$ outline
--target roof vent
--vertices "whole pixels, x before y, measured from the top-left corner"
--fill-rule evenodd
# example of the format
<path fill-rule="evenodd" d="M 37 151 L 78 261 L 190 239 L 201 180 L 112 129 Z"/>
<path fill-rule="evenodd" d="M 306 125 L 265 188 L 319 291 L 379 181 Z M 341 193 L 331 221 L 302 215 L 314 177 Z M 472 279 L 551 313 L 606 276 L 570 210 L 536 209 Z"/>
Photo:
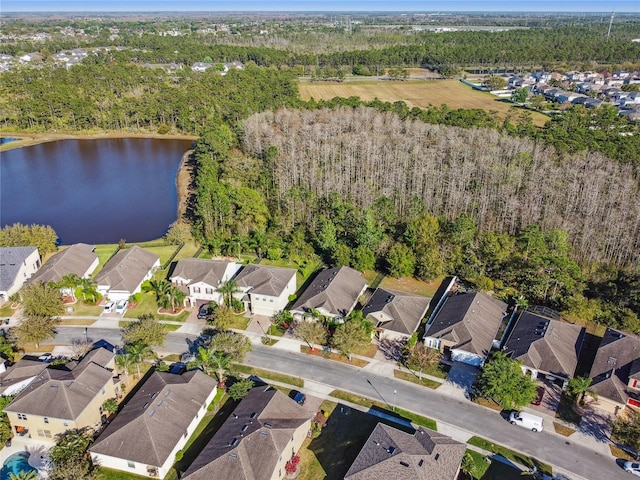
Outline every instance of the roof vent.
<path fill-rule="evenodd" d="M 262 436 L 266 436 L 268 435 L 266 431 L 260 431 L 259 435 L 260 434 Z"/>
<path fill-rule="evenodd" d="M 149 406 L 149 402 L 147 402 L 143 405 L 143 409 L 145 409 Z"/>
<path fill-rule="evenodd" d="M 156 411 L 154 410 L 156 409 L 151 409 L 149 413 L 149 416 L 152 417 L 153 417 Z"/>
<path fill-rule="evenodd" d="M 229 443 L 229 446 L 233 446 L 232 447 L 236 446 L 239 442 L 240 441 L 236 438 L 232 438 L 234 439 Z"/>
<path fill-rule="evenodd" d="M 401 461 L 400 464 L 401 465 L 405 467 L 409 467 L 409 464 L 403 461 Z"/>
<path fill-rule="evenodd" d="M 165 397 L 168 397 L 170 395 L 171 391 L 169 388 L 165 393 Z"/>
<path fill-rule="evenodd" d="M 234 419 L 235 417 L 235 419 L 239 418 L 237 414 L 233 413 L 232 415 Z"/>
<path fill-rule="evenodd" d="M 233 453 L 229 453 L 229 457 L 235 459 L 237 458 L 237 454 L 232 452 Z"/>
<path fill-rule="evenodd" d="M 250 415 L 251 420 L 252 419 L 256 418 L 257 414 L 258 413 L 254 412 Z"/>
<path fill-rule="evenodd" d="M 388 447 L 387 451 L 391 456 L 395 451 L 395 447 L 391 446 L 389 447 Z"/>
<path fill-rule="evenodd" d="M 264 425 L 265 427 L 270 429 L 274 427 L 273 426 L 271 423 L 265 423 Z"/>
<path fill-rule="evenodd" d="M 249 425 L 247 424 L 246 424 L 242 427 L 241 431 L 244 432 L 247 430 Z"/>
<path fill-rule="evenodd" d="M 424 462 L 423 458 L 422 460 L 421 458 L 419 462 L 418 461 L 418 466 L 421 467 L 423 466 Z"/>
<path fill-rule="evenodd" d="M 161 406 L 163 404 L 163 400 L 162 399 L 157 402 L 157 406 Z"/>
<path fill-rule="evenodd" d="M 437 460 L 438 462 L 438 460 L 440 456 L 440 455 L 441 454 L 437 453 L 434 458 L 436 462 Z"/>

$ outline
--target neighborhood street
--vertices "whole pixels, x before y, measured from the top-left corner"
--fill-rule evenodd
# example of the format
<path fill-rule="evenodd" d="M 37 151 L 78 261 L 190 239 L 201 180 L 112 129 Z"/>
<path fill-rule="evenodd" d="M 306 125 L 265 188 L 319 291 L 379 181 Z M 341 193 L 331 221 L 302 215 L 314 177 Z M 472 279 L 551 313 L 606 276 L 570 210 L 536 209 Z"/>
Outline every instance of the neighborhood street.
<path fill-rule="evenodd" d="M 470 432 L 530 455 L 587 479 L 629 479 L 629 474 L 623 471 L 611 457 L 606 457 L 588 448 L 573 443 L 571 439 L 547 432 L 535 433 L 510 425 L 499 413 L 476 405 L 468 401 L 454 399 L 429 389 L 345 364 L 254 343 L 253 350 L 247 357 L 245 363 L 255 366 L 284 373 L 329 386 L 373 398 L 402 409 L 409 410 Z M 179 353 L 187 351 L 189 343 L 196 337 L 175 332 L 169 334 L 162 351 Z M 84 338 L 85 327 L 59 327 L 57 337 L 50 343 L 69 344 L 73 338 Z M 115 344 L 121 343 L 118 329 L 96 329 L 87 327 L 87 337 L 94 340 L 104 339 Z M 550 425 L 546 425 L 550 431 L 554 428 Z"/>

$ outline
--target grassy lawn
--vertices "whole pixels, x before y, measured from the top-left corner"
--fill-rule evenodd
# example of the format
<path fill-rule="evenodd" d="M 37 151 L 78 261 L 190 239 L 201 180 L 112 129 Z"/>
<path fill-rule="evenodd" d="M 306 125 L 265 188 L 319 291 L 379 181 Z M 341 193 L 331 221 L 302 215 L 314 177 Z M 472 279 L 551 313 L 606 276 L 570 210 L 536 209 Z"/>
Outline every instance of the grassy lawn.
<path fill-rule="evenodd" d="M 500 445 L 495 444 L 481 437 L 473 436 L 475 437 L 470 438 L 467 443 L 502 456 L 512 461 L 530 468 L 536 466 L 540 472 L 550 475 L 552 474 L 552 470 L 551 466 L 526 455 L 516 452 Z"/>
<path fill-rule="evenodd" d="M 472 400 L 475 403 L 484 407 L 500 412 L 503 410 L 501 406 L 492 400 L 488 398 L 482 397 L 473 397 Z"/>
<path fill-rule="evenodd" d="M 161 241 L 156 241 L 152 242 L 148 242 L 135 244 L 156 255 L 160 258 L 160 264 L 161 266 L 165 264 L 178 248 L 178 245 L 169 245 L 165 244 Z M 132 246 L 133 244 L 127 245 Z M 148 246 L 144 244 L 148 244 Z"/>
<path fill-rule="evenodd" d="M 96 321 L 92 319 L 64 319 L 59 321 L 59 325 L 77 325 L 86 326 L 91 325 Z"/>
<path fill-rule="evenodd" d="M 190 242 L 192 243 L 186 243 L 180 251 L 176 256 L 173 261 L 176 262 L 181 259 L 186 258 L 192 258 L 200 247 L 196 243 Z"/>
<path fill-rule="evenodd" d="M 172 324 L 163 324 L 163 328 L 168 331 L 171 332 L 178 330 L 182 325 Z"/>
<path fill-rule="evenodd" d="M 553 422 L 553 424 L 555 432 L 559 434 L 567 437 L 573 434 L 576 430 L 559 423 L 555 422 Z"/>
<path fill-rule="evenodd" d="M 367 357 L 372 358 L 374 357 L 378 349 L 377 346 L 372 343 L 370 343 L 356 350 L 352 353 L 359 355 Z"/>
<path fill-rule="evenodd" d="M 246 329 L 250 322 L 250 319 L 245 317 L 241 314 L 235 314 L 234 316 L 233 314 L 233 319 L 230 324 L 229 328 L 231 329 L 246 330 Z"/>
<path fill-rule="evenodd" d="M 394 370 L 394 377 L 420 385 L 433 389 L 440 387 L 443 384 L 426 378 L 420 378 L 415 375 L 411 373 Z"/>
<path fill-rule="evenodd" d="M 0 308 L 0 317 L 10 317 L 14 314 L 16 310 L 12 309 L 11 306 L 11 302 L 7 302 L 1 307 Z"/>
<path fill-rule="evenodd" d="M 267 334 L 275 336 L 279 336 L 279 337 L 283 336 L 286 331 L 282 326 L 278 325 L 271 325 L 268 329 Z"/>
<path fill-rule="evenodd" d="M 74 316 L 99 316 L 103 312 L 104 308 L 103 306 L 95 305 L 84 304 L 80 299 L 74 304 L 68 306 L 74 308 L 72 312 L 65 311 L 65 315 Z"/>
<path fill-rule="evenodd" d="M 161 320 L 184 322 L 189 315 L 189 311 L 185 310 L 177 315 L 163 315 L 157 313 L 158 309 L 153 293 L 146 293 L 141 295 L 140 301 L 136 307 L 132 309 L 128 309 L 124 316 L 127 318 L 135 319 L 144 314 L 152 314 L 156 319 Z"/>
<path fill-rule="evenodd" d="M 317 82 L 299 81 L 299 87 L 300 95 L 303 100 L 308 100 L 312 97 L 317 100 L 324 99 L 328 100 L 337 97 L 349 98 L 354 95 L 366 101 L 377 98 L 385 102 L 405 101 L 410 108 L 415 106 L 424 108 L 430 105 L 439 106 L 445 104 L 453 109 L 464 108 L 468 109 L 477 108 L 489 111 L 495 111 L 500 119 L 504 119 L 515 105 L 503 101 L 487 92 L 477 91 L 455 79 L 433 81 L 419 80 L 411 80 L 398 82 L 379 80 L 361 80 L 338 83 L 330 82 Z M 532 112 L 534 125 L 543 126 L 550 118 L 537 112 Z"/>
<path fill-rule="evenodd" d="M 100 480 L 129 480 L 148 479 L 149 477 L 134 474 L 102 467 L 98 467 L 99 476 Z"/>
<path fill-rule="evenodd" d="M 95 252 L 98 256 L 99 260 L 99 264 L 95 271 L 92 273 L 93 278 L 102 269 L 104 265 L 111 256 L 117 251 L 118 245 L 116 244 L 104 244 L 100 245 L 96 245 Z"/>
<path fill-rule="evenodd" d="M 301 378 L 257 368 L 244 365 L 235 364 L 233 367 L 234 371 L 248 375 L 253 375 L 262 378 L 302 388 L 304 386 L 304 382 Z"/>
<path fill-rule="evenodd" d="M 369 408 L 383 411 L 388 415 L 396 416 L 405 420 L 409 420 L 413 423 L 433 430 L 437 430 L 437 424 L 435 420 L 425 417 L 416 414 L 399 408 L 395 408 L 395 412 L 391 411 L 390 406 L 381 402 L 340 390 L 333 390 L 330 394 L 332 397 Z M 388 423 L 391 425 L 396 426 L 396 423 Z"/>
<path fill-rule="evenodd" d="M 394 278 L 390 276 L 386 276 L 382 281 L 380 285 L 381 288 L 389 289 L 433 298 L 433 297 L 443 281 L 444 277 L 438 278 L 430 282 L 423 281 L 412 278 L 405 277 L 399 278 Z"/>
<path fill-rule="evenodd" d="M 614 457 L 619 458 L 630 461 L 635 460 L 634 457 L 624 450 L 613 444 L 609 444 L 610 452 L 611 450 L 611 455 Z"/>
<path fill-rule="evenodd" d="M 425 369 L 423 369 L 421 373 L 433 376 L 445 380 L 452 366 L 445 364 L 437 363 L 430 366 Z M 413 370 L 417 372 L 418 371 L 413 364 L 408 366 Z"/>
<path fill-rule="evenodd" d="M 325 358 L 359 367 L 365 367 L 369 362 L 356 358 L 352 358 L 350 362 L 346 356 L 336 353 L 322 350 L 318 349 L 311 351 L 307 345 L 301 345 L 301 352 L 317 356 L 320 356 Z"/>

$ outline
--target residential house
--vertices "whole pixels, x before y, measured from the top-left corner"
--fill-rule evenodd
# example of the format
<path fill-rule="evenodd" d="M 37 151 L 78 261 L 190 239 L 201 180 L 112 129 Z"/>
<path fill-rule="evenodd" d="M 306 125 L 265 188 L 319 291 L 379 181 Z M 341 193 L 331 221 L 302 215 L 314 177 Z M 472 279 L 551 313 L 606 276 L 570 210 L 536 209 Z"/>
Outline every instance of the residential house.
<path fill-rule="evenodd" d="M 192 370 L 181 374 L 154 371 L 144 382 L 132 397 L 91 446 L 90 451 L 93 462 L 105 467 L 145 476 L 163 478 L 167 475 L 175 460 L 176 453 L 182 449 L 206 413 L 208 407 L 216 393 L 216 381 L 199 370 Z"/>
<path fill-rule="evenodd" d="M 437 312 L 428 323 L 424 337 L 424 343 L 429 347 L 437 349 L 446 354 L 450 354 L 451 360 L 478 366 L 483 364 L 492 348 L 499 345 L 496 337 L 503 321 L 507 316 L 507 305 L 503 302 L 495 299 L 481 292 L 470 292 L 458 294 L 448 297 Z"/>
<path fill-rule="evenodd" d="M 46 368 L 48 364 L 39 360 L 34 357 L 25 356 L 9 367 L 4 363 L 4 370 L 0 369 L 0 396 L 13 396 L 20 392 Z"/>
<path fill-rule="evenodd" d="M 207 480 L 214 478 L 229 480 L 278 480 L 285 477 L 285 465 L 299 450 L 307 436 L 311 423 L 311 414 L 283 393 L 270 387 L 261 386 L 253 388 L 221 426 L 184 474 L 183 480 Z"/>
<path fill-rule="evenodd" d="M 199 62 L 195 62 L 191 67 L 192 71 L 201 72 L 203 72 L 212 67 L 213 67 L 213 64 L 209 63 Z"/>
<path fill-rule="evenodd" d="M 242 300 L 252 313 L 269 316 L 273 316 L 278 312 L 284 310 L 289 301 L 289 296 L 296 293 L 296 270 L 294 269 L 249 264 L 242 269 L 235 279 L 236 284 L 241 292 L 240 295 Z"/>
<path fill-rule="evenodd" d="M 523 372 L 536 379 L 540 374 L 553 381 L 561 381 L 564 388 L 568 384 L 568 380 L 574 376 L 586 331 L 584 327 L 551 319 L 526 311 L 521 313 L 502 348 L 503 353 L 522 363 Z"/>
<path fill-rule="evenodd" d="M 75 275 L 81 278 L 88 278 L 93 272 L 99 264 L 99 260 L 98 256 L 95 252 L 95 246 L 82 243 L 77 243 L 53 255 L 31 278 L 28 282 L 56 283 L 60 282 L 65 275 Z"/>
<path fill-rule="evenodd" d="M 212 302 L 219 304 L 223 301 L 222 294 L 217 290 L 221 285 L 234 277 L 241 267 L 238 263 L 222 260 L 214 260 L 189 258 L 178 260 L 171 277 L 171 282 L 187 294 L 185 301 L 192 306 L 205 303 Z"/>
<path fill-rule="evenodd" d="M 95 278 L 98 292 L 112 301 L 127 300 L 132 295 L 141 291 L 141 286 L 143 282 L 151 278 L 153 274 L 160 266 L 158 256 L 137 246 L 120 250 L 107 262 Z"/>
<path fill-rule="evenodd" d="M 412 434 L 400 430 L 382 423 L 378 423 L 344 477 L 347 480 L 455 480 L 458 475 L 461 463 L 465 453 L 466 445 L 436 431 L 420 428 Z"/>
<path fill-rule="evenodd" d="M 101 408 L 104 401 L 117 396 L 117 383 L 114 378 L 115 354 L 103 348 L 96 348 L 85 355 L 80 362 L 68 362 L 65 366 L 46 368 L 22 390 L 4 410 L 15 433 L 28 435 L 39 440 L 53 442 L 56 435 L 64 432 L 69 429 L 98 428 L 102 425 L 103 417 Z"/>
<path fill-rule="evenodd" d="M 349 267 L 335 267 L 326 269 L 317 274 L 310 285 L 303 292 L 290 310 L 294 317 L 300 319 L 306 316 L 313 310 L 318 311 L 322 316 L 331 318 L 341 322 L 355 307 L 359 298 L 365 291 L 367 286 L 366 282 L 361 276 L 359 272 Z"/>
<path fill-rule="evenodd" d="M 381 340 L 407 340 L 417 329 L 429 308 L 430 298 L 401 292 L 378 288 L 362 310 L 363 316 L 373 322 Z"/>
<path fill-rule="evenodd" d="M 626 406 L 640 408 L 640 337 L 608 328 L 605 333 L 598 348 L 593 365 L 590 372 L 590 376 L 593 380 L 590 389 L 598 395 L 598 400 L 593 405 L 611 413 L 617 414 Z"/>
<path fill-rule="evenodd" d="M 26 282 L 41 266 L 40 258 L 37 247 L 30 247 L 4 247 L 0 248 L 0 304 L 6 301 L 23 286 Z"/>

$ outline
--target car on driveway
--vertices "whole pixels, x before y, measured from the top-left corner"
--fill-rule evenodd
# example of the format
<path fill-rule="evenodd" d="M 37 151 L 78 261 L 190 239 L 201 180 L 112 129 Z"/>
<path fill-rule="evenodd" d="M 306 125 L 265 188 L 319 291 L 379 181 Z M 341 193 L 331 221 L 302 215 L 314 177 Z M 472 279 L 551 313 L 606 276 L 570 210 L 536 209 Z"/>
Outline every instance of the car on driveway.
<path fill-rule="evenodd" d="M 200 306 L 197 316 L 198 319 L 206 319 L 208 316 L 210 312 L 210 304 L 208 303 Z"/>
<path fill-rule="evenodd" d="M 115 302 L 113 301 L 108 301 L 104 306 L 104 313 L 110 313 L 113 311 L 115 304 Z"/>
<path fill-rule="evenodd" d="M 39 359 L 37 360 L 48 363 L 49 362 L 52 360 L 52 354 L 50 353 L 45 353 L 37 358 Z"/>
<path fill-rule="evenodd" d="M 128 301 L 126 300 L 120 300 L 117 304 L 115 309 L 115 313 L 118 314 L 124 314 L 126 311 L 128 305 Z"/>
<path fill-rule="evenodd" d="M 306 399 L 306 395 L 296 390 L 292 390 L 289 395 L 295 402 L 302 406 L 305 403 Z"/>
<path fill-rule="evenodd" d="M 625 471 L 630 473 L 636 476 L 640 476 L 640 463 L 628 461 L 626 461 L 623 467 Z"/>

